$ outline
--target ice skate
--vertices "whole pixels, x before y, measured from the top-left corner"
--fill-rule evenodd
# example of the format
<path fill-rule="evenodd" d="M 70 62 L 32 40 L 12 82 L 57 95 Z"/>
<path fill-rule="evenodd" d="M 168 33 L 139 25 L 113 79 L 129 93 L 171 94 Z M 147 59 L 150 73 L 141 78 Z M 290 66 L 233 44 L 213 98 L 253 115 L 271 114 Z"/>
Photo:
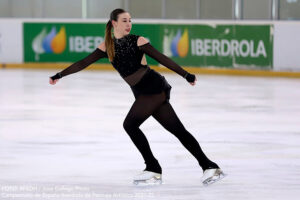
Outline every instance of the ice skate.
<path fill-rule="evenodd" d="M 226 176 L 226 174 L 224 174 L 222 170 L 218 168 L 214 168 L 216 169 L 209 169 L 205 170 L 203 175 L 202 178 L 202 183 L 205 185 L 203 186 L 207 186 L 216 182 L 220 180 Z"/>
<path fill-rule="evenodd" d="M 141 173 L 135 176 L 133 182 L 136 185 L 157 185 L 162 184 L 162 175 L 159 173 L 152 172 L 150 171 L 146 171 L 146 170 Z"/>

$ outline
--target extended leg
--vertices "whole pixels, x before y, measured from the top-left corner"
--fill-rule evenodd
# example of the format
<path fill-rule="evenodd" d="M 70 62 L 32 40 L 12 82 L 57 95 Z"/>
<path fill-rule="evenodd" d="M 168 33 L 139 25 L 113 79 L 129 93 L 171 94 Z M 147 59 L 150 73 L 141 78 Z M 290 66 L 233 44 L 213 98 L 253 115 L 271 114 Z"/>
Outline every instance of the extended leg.
<path fill-rule="evenodd" d="M 198 161 L 200 166 L 202 167 L 203 171 L 210 168 L 219 168 L 217 164 L 208 159 L 202 150 L 199 144 L 195 138 L 187 131 L 177 116 L 170 103 L 166 102 L 160 106 L 153 114 L 153 117 L 166 129 L 177 137 L 183 145 Z"/>

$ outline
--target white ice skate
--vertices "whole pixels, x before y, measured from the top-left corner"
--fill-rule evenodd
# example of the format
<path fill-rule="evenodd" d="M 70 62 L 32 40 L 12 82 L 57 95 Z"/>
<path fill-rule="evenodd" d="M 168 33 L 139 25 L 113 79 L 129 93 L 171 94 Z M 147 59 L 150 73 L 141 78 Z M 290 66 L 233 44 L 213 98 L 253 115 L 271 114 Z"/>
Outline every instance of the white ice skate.
<path fill-rule="evenodd" d="M 218 168 L 214 168 L 216 169 L 208 169 L 204 171 L 202 178 L 202 184 L 203 182 L 204 186 L 207 186 L 216 182 L 220 180 L 226 176 L 226 174 L 224 174 L 222 170 Z"/>
<path fill-rule="evenodd" d="M 135 176 L 133 182 L 136 185 L 157 185 L 162 184 L 162 176 L 161 174 L 145 170 L 141 173 Z"/>

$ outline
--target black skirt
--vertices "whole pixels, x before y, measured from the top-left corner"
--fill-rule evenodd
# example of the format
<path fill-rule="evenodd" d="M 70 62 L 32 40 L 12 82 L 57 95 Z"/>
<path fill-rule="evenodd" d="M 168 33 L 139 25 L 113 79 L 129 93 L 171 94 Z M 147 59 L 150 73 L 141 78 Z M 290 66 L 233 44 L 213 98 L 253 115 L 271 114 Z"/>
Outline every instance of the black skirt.
<path fill-rule="evenodd" d="M 158 94 L 164 91 L 165 92 L 167 101 L 170 99 L 170 92 L 172 87 L 169 84 L 166 80 L 165 77 L 160 74 L 152 69 L 149 69 L 146 73 L 136 85 L 132 86 L 131 87 L 132 90 L 135 97 L 136 98 L 140 95 L 149 95 Z"/>

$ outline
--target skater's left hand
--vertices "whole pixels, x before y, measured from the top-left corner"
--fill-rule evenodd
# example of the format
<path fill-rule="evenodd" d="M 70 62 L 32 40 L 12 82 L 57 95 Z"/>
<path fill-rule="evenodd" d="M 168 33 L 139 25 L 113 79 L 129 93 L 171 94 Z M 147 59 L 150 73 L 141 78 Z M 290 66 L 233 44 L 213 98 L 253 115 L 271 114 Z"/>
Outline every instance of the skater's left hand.
<path fill-rule="evenodd" d="M 184 77 L 193 87 L 196 83 L 197 79 L 195 75 L 190 73 L 187 73 Z"/>
<path fill-rule="evenodd" d="M 196 85 L 197 78 L 195 76 L 195 81 L 194 82 L 190 82 L 190 83 L 192 86 Z"/>

